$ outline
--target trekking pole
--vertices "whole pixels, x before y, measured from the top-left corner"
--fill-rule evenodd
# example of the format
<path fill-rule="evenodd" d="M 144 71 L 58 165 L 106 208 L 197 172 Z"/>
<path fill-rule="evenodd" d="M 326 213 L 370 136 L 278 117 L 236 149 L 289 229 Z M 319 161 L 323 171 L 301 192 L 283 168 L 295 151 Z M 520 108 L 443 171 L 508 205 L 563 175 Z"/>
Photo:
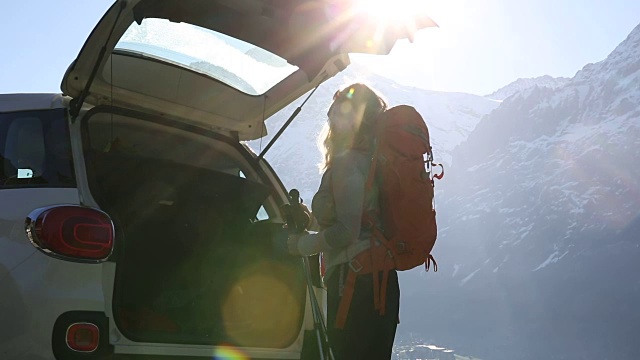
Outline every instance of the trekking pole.
<path fill-rule="evenodd" d="M 316 306 L 317 304 L 317 298 L 314 305 L 315 295 L 311 281 L 310 269 L 308 265 L 308 258 L 303 256 L 303 265 L 307 282 L 307 286 L 310 299 L 312 314 L 314 323 L 314 327 L 316 331 L 316 337 L 318 344 L 318 349 L 321 360 L 326 360 L 323 349 L 324 347 L 322 328 L 321 321 L 321 314 L 318 314 Z"/>
<path fill-rule="evenodd" d="M 310 263 L 308 257 L 303 257 L 303 263 L 308 286 L 313 317 L 314 317 L 314 328 L 315 326 L 318 340 L 321 358 L 326 359 L 335 360 L 328 336 L 327 328 L 314 290 L 313 291 Z M 321 346 L 326 346 L 328 351 L 327 358 L 325 358 Z"/>
<path fill-rule="evenodd" d="M 326 326 L 313 287 L 313 279 L 311 273 L 311 269 L 308 257 L 302 257 L 304 270 L 310 302 L 318 346 L 319 355 L 321 360 L 335 360 L 329 341 Z M 305 219 L 309 220 L 304 213 L 300 205 L 301 201 L 298 194 L 298 198 L 290 198 L 290 204 L 285 207 L 288 227 L 290 232 L 295 233 L 303 233 L 306 229 Z M 325 347 L 329 349 L 325 357 Z M 288 194 L 294 194 L 293 189 Z M 300 194 L 297 190 L 295 193 Z"/>

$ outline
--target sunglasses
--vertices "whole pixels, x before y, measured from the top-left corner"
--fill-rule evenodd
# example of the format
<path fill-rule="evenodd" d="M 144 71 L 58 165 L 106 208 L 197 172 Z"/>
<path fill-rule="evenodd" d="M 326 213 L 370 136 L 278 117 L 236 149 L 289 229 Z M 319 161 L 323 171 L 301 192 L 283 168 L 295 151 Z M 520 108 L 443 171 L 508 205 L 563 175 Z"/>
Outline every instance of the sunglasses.
<path fill-rule="evenodd" d="M 348 88 L 350 89 L 340 90 L 336 91 L 333 96 L 333 102 L 327 113 L 327 117 L 329 117 L 333 110 L 338 106 L 342 106 L 347 100 L 351 100 L 354 96 L 356 90 L 352 87 Z M 353 111 L 353 107 L 350 106 L 345 109 L 345 107 L 340 108 L 342 115 L 347 114 Z"/>
<path fill-rule="evenodd" d="M 348 93 L 344 96 L 348 99 L 352 99 L 355 93 L 355 88 L 353 87 L 351 87 L 347 90 L 338 90 L 334 93 L 333 98 L 334 102 L 342 93 L 346 92 Z"/>

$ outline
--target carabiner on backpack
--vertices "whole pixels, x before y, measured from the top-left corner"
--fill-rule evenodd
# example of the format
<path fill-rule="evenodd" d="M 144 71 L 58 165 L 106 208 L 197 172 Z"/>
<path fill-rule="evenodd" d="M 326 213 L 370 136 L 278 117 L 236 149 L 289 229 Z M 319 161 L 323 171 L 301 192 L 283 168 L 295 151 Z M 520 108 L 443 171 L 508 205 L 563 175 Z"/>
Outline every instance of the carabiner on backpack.
<path fill-rule="evenodd" d="M 444 177 L 444 168 L 443 164 L 439 163 L 436 163 L 432 162 L 432 158 L 430 156 L 425 162 L 427 165 L 428 173 L 433 174 L 433 178 L 440 180 Z M 434 174 L 433 169 L 433 167 L 440 167 L 441 170 L 439 174 Z"/>
<path fill-rule="evenodd" d="M 436 167 L 434 166 L 440 167 L 441 170 L 439 174 L 434 174 L 433 177 L 434 178 L 439 180 L 443 178 L 444 176 L 444 168 L 443 164 L 439 163 L 431 163 L 431 168 Z"/>

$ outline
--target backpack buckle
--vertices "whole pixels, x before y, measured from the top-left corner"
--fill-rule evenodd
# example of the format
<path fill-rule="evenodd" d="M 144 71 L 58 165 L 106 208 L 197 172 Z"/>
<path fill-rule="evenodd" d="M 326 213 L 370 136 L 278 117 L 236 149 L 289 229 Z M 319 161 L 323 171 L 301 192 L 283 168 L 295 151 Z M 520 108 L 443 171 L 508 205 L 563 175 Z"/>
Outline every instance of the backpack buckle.
<path fill-rule="evenodd" d="M 357 260 L 355 259 L 353 259 L 349 261 L 348 265 L 351 270 L 356 273 L 360 272 L 363 268 L 362 264 Z"/>

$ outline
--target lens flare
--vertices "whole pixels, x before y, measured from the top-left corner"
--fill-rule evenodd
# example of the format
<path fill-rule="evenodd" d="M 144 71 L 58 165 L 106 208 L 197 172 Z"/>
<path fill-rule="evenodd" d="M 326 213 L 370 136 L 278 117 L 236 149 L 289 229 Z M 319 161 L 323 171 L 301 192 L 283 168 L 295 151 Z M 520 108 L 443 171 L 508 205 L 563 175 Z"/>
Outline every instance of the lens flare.
<path fill-rule="evenodd" d="M 249 358 L 239 350 L 231 346 L 219 346 L 216 350 L 214 355 L 212 359 L 215 360 L 248 360 Z"/>
<path fill-rule="evenodd" d="M 350 88 L 348 91 L 348 92 L 346 96 L 349 99 L 351 99 L 353 96 L 355 92 L 355 89 L 354 88 Z"/>
<path fill-rule="evenodd" d="M 232 338 L 234 343 L 240 346 L 265 347 L 286 347 L 297 337 L 303 314 L 301 306 L 300 291 L 304 286 L 295 269 L 275 262 L 264 261 L 255 264 L 247 268 L 238 278 L 225 300 L 222 307 L 222 313 L 226 334 Z"/>

